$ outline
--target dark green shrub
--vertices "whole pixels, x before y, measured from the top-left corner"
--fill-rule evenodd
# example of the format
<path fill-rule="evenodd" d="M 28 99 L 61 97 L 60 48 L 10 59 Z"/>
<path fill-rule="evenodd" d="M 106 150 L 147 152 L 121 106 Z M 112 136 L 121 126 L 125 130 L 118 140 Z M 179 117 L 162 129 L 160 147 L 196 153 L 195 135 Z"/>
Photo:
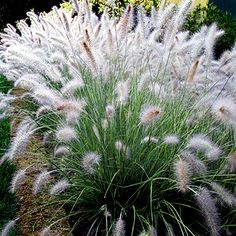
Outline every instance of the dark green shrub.
<path fill-rule="evenodd" d="M 15 217 L 16 204 L 14 195 L 10 193 L 9 192 L 9 184 L 10 182 L 15 169 L 14 165 L 8 162 L 3 163 L 5 164 L 0 165 L 0 230 L 7 221 Z M 1 139 L 0 146 L 0 160 L 6 149 L 8 148 L 10 140 L 10 123 L 8 119 L 2 119 L 4 120 L 0 120 L 0 141 Z M 11 84 L 2 76 L 0 76 L 0 92 L 5 93 L 11 88 Z"/>

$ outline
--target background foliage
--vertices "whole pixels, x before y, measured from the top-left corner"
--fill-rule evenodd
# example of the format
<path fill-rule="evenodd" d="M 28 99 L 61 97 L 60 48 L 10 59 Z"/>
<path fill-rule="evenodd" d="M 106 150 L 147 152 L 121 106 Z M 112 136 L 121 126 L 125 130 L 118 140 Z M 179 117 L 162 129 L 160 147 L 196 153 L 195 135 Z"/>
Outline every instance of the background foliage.
<path fill-rule="evenodd" d="M 16 204 L 14 195 L 10 194 L 9 191 L 9 184 L 10 182 L 15 169 L 14 165 L 8 162 L 4 162 L 4 164 L 0 166 L 0 230 L 6 222 L 11 219 L 15 217 Z M 0 146 L 0 160 L 5 151 L 9 146 L 10 138 L 10 123 L 8 119 L 2 119 L 4 120 L 0 120 L 0 141 L 1 139 Z M 11 84 L 2 76 L 0 76 L 0 92 L 5 93 L 7 93 L 10 88 L 11 88 Z"/>

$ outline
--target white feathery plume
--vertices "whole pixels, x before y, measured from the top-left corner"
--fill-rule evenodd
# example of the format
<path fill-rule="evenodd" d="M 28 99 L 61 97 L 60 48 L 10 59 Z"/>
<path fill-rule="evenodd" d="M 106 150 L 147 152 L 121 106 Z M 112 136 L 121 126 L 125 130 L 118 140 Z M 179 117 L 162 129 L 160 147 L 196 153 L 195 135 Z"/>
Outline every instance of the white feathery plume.
<path fill-rule="evenodd" d="M 50 228 L 51 227 L 47 227 L 43 228 L 39 233 L 39 236 L 52 236 L 52 232 Z"/>
<path fill-rule="evenodd" d="M 79 119 L 80 115 L 84 108 L 86 104 L 86 102 L 82 100 L 83 101 L 75 100 L 66 100 L 62 101 L 55 106 L 55 109 L 59 112 L 63 114 L 68 122 L 69 123 L 73 123 L 77 121 Z"/>
<path fill-rule="evenodd" d="M 37 118 L 51 110 L 52 110 L 50 106 L 41 106 L 36 112 L 36 116 Z"/>
<path fill-rule="evenodd" d="M 228 97 L 223 97 L 225 98 L 220 98 L 215 101 L 212 106 L 211 111 L 212 113 L 216 118 L 217 119 L 227 124 L 231 124 L 236 122 L 236 104 L 233 99 Z"/>
<path fill-rule="evenodd" d="M 201 188 L 195 195 L 195 198 L 202 212 L 207 226 L 208 226 L 210 233 L 211 236 L 219 236 L 220 234 L 220 224 L 219 226 L 220 221 L 219 214 L 216 206 L 214 201 L 211 196 L 209 190 L 205 188 Z"/>
<path fill-rule="evenodd" d="M 61 89 L 61 93 L 65 95 L 72 95 L 78 90 L 84 87 L 84 81 L 82 79 L 78 78 L 74 79 L 70 81 Z"/>
<path fill-rule="evenodd" d="M 106 111 L 106 115 L 108 119 L 109 119 L 113 118 L 115 113 L 115 109 L 113 105 L 109 104 L 108 104 L 105 109 Z"/>
<path fill-rule="evenodd" d="M 95 135 L 100 142 L 100 136 L 99 131 L 96 125 L 93 125 L 92 128 Z"/>
<path fill-rule="evenodd" d="M 140 115 L 140 122 L 143 124 L 149 124 L 155 121 L 159 118 L 160 118 L 161 113 L 162 113 L 159 107 L 157 106 L 147 105 L 149 106 L 146 106 L 141 110 Z"/>
<path fill-rule="evenodd" d="M 25 168 L 24 170 L 20 169 L 22 170 L 19 170 L 15 173 L 11 182 L 10 188 L 10 192 L 13 193 L 14 193 L 19 190 L 19 189 L 25 182 L 27 177 Z"/>
<path fill-rule="evenodd" d="M 189 12 L 190 8 L 190 7 L 192 4 L 192 0 L 185 0 L 187 1 L 182 1 L 179 7 L 178 6 L 178 11 L 176 15 L 175 15 L 173 20 L 171 23 L 170 30 L 167 31 L 166 36 L 166 40 L 169 50 L 172 46 L 174 41 L 175 36 L 179 29 L 182 25 Z"/>
<path fill-rule="evenodd" d="M 164 137 L 164 142 L 165 144 L 169 144 L 174 145 L 179 143 L 180 141 L 178 136 L 176 135 L 169 135 Z"/>
<path fill-rule="evenodd" d="M 121 141 L 119 140 L 118 139 L 115 143 L 115 148 L 120 152 L 124 152 L 127 160 L 128 159 L 130 158 L 130 148 Z"/>
<path fill-rule="evenodd" d="M 80 13 L 80 8 L 77 0 L 72 0 L 72 3 L 77 13 Z"/>
<path fill-rule="evenodd" d="M 207 173 L 207 168 L 203 161 L 199 160 L 194 154 L 189 151 L 185 151 L 181 153 L 181 157 L 187 162 L 188 162 L 188 163 L 192 170 L 193 174 L 199 175 L 203 175 Z"/>
<path fill-rule="evenodd" d="M 16 220 L 12 220 L 10 221 L 6 224 L 4 225 L 2 231 L 0 233 L 1 236 L 9 236 L 9 235 L 15 226 L 16 224 Z"/>
<path fill-rule="evenodd" d="M 206 56 L 205 60 L 206 60 L 207 65 L 209 66 L 210 61 L 212 60 L 214 55 L 214 51 L 213 50 L 215 45 L 216 39 L 223 35 L 225 33 L 222 31 L 218 32 L 217 29 L 216 23 L 213 23 L 211 27 L 209 29 L 207 36 L 205 40 Z"/>
<path fill-rule="evenodd" d="M 128 101 L 129 97 L 130 81 L 128 80 L 124 81 L 119 81 L 116 86 L 117 102 L 122 105 L 126 105 Z"/>
<path fill-rule="evenodd" d="M 60 157 L 65 156 L 70 154 L 70 150 L 69 147 L 65 146 L 60 146 L 56 148 L 54 152 L 54 156 L 56 157 Z"/>
<path fill-rule="evenodd" d="M 204 152 L 207 158 L 212 161 L 217 160 L 222 153 L 221 149 L 215 144 L 206 136 L 201 134 L 196 134 L 198 135 L 195 135 L 191 138 L 189 140 L 186 147 L 197 150 Z"/>
<path fill-rule="evenodd" d="M 227 159 L 227 164 L 230 172 L 235 172 L 236 170 L 236 153 L 234 153 L 230 155 Z"/>
<path fill-rule="evenodd" d="M 50 106 L 53 107 L 60 103 L 61 103 L 61 97 L 57 94 L 55 90 L 51 89 L 48 88 L 44 86 L 40 86 L 34 90 L 33 97 L 39 104 L 44 105 Z"/>
<path fill-rule="evenodd" d="M 146 136 L 148 137 L 143 138 L 141 142 L 141 143 L 145 143 L 150 142 L 155 143 L 155 144 L 159 142 L 158 138 L 150 136 Z"/>
<path fill-rule="evenodd" d="M 59 181 L 53 186 L 52 187 L 49 191 L 49 194 L 52 195 L 58 195 L 62 193 L 70 187 L 70 185 L 67 180 L 61 180 Z"/>
<path fill-rule="evenodd" d="M 61 127 L 57 130 L 56 135 L 57 140 L 61 142 L 69 142 L 76 139 L 77 137 L 75 129 L 69 126 L 63 126 L 65 127 Z"/>
<path fill-rule="evenodd" d="M 102 127 L 104 130 L 108 130 L 107 129 L 109 126 L 109 124 L 107 119 L 103 119 L 102 122 Z"/>
<path fill-rule="evenodd" d="M 97 154 L 93 152 L 88 152 L 90 153 L 86 153 L 82 158 L 82 167 L 85 172 L 86 173 L 88 174 L 93 175 L 95 170 L 95 166 L 99 164 L 101 158 L 102 157 Z"/>
<path fill-rule="evenodd" d="M 220 199 L 231 207 L 235 207 L 236 205 L 236 196 L 232 193 L 231 193 L 222 186 L 219 184 L 215 182 L 212 182 L 211 185 L 212 188 L 220 198 Z"/>
<path fill-rule="evenodd" d="M 190 182 L 190 179 L 192 175 L 192 171 L 190 166 L 187 162 L 182 159 L 178 159 L 180 160 L 175 161 L 174 166 L 174 170 L 177 180 L 178 189 L 183 193 L 186 193 L 188 190 L 188 186 Z"/>
<path fill-rule="evenodd" d="M 123 150 L 125 145 L 119 140 L 115 142 L 115 148 L 119 151 Z"/>
<path fill-rule="evenodd" d="M 4 155 L 8 157 L 8 159 L 13 160 L 19 156 L 25 149 L 29 141 L 35 130 L 35 124 L 31 119 L 27 118 L 20 123 L 16 131 L 15 137 L 13 139 L 10 147 L 6 153 L 6 154 Z"/>
<path fill-rule="evenodd" d="M 42 188 L 46 186 L 46 185 L 49 181 L 50 176 L 50 172 L 49 172 L 45 170 L 44 170 L 38 175 L 37 176 L 33 184 L 32 194 L 33 193 L 35 195 L 39 193 L 42 189 Z"/>
<path fill-rule="evenodd" d="M 121 219 L 121 217 L 116 221 L 113 231 L 113 236 L 125 236 L 125 221 Z"/>

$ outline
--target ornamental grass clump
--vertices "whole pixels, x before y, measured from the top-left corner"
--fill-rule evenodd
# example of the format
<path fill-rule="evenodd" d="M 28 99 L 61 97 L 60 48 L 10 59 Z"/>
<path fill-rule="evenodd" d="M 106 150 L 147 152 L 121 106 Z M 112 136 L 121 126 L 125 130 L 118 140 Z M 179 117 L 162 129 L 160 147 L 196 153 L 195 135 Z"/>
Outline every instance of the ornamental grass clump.
<path fill-rule="evenodd" d="M 99 19 L 90 9 L 88 1 L 78 2 L 73 1 L 76 12 L 70 12 L 55 8 L 50 13 L 37 15 L 32 12 L 27 13 L 30 20 L 29 26 L 25 21 L 20 21 L 16 29 L 9 25 L 2 37 L 0 70 L 19 87 L 25 90 L 25 94 L 15 98 L 29 103 L 21 113 L 27 115 L 26 122 L 31 116 L 31 122 L 24 126 L 25 132 L 33 135 L 32 130 L 44 137 L 45 148 L 52 154 L 48 160 L 51 167 L 37 174 L 31 194 L 39 194 L 47 188 L 49 194 L 55 198 L 55 206 L 64 208 L 75 235 L 142 235 L 146 232 L 150 235 L 203 235 L 208 231 L 211 236 L 219 235 L 233 227 L 233 215 L 235 176 L 235 118 L 234 114 L 235 100 L 235 53 L 236 47 L 222 56 L 227 59 L 214 60 L 214 43 L 223 34 L 214 23 L 211 27 L 204 27 L 198 32 L 191 36 L 186 32 L 180 31 L 193 1 L 182 1 L 181 6 L 170 5 L 157 10 L 153 8 L 150 17 L 141 6 L 135 12 L 130 4 L 120 19 L 109 16 L 105 10 Z M 46 235 L 59 220 L 42 226 L 41 235 Z M 18 151 L 12 156 L 7 154 L 5 159 L 15 160 Z M 13 141 L 13 147 L 15 141 L 22 129 L 19 129 Z M 12 114 L 10 108 L 5 115 Z M 52 171 L 54 179 L 49 181 Z M 226 103 L 230 98 L 231 104 Z"/>

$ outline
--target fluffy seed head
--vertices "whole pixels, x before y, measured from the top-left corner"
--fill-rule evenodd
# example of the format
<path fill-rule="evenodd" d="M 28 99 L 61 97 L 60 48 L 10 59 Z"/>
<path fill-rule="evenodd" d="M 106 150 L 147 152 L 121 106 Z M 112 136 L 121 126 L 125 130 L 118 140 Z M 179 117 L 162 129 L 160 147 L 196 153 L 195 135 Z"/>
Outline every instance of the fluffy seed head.
<path fill-rule="evenodd" d="M 95 170 L 95 166 L 98 165 L 101 158 L 98 154 L 91 152 L 86 154 L 85 154 L 82 159 L 82 167 L 84 171 L 88 174 L 93 175 Z"/>
<path fill-rule="evenodd" d="M 10 192 L 13 193 L 14 193 L 25 183 L 27 175 L 26 177 L 26 170 L 20 170 L 16 172 L 11 182 Z"/>
<path fill-rule="evenodd" d="M 165 137 L 164 138 L 164 143 L 167 144 L 174 144 L 172 145 L 177 144 L 179 143 L 179 139 L 177 135 L 169 135 Z"/>
<path fill-rule="evenodd" d="M 70 154 L 70 151 L 68 147 L 64 146 L 60 146 L 55 150 L 54 155 L 56 157 L 60 157 L 65 156 Z"/>
<path fill-rule="evenodd" d="M 124 236 L 125 234 L 125 221 L 120 218 L 116 221 L 115 226 L 113 232 L 113 236 Z"/>
<path fill-rule="evenodd" d="M 42 189 L 42 188 L 46 186 L 46 185 L 49 181 L 50 177 L 50 172 L 49 172 L 45 170 L 41 172 L 36 178 L 33 184 L 33 188 L 32 193 L 35 195 L 39 193 Z"/>
<path fill-rule="evenodd" d="M 185 161 L 181 159 L 178 159 L 174 164 L 174 169 L 177 180 L 178 187 L 179 189 L 182 193 L 186 193 L 188 190 L 188 186 L 190 182 L 190 177 L 192 176 L 192 172 L 190 167 L 188 163 Z"/>
<path fill-rule="evenodd" d="M 182 158 L 187 162 L 188 162 L 188 163 L 192 170 L 193 174 L 198 175 L 202 175 L 206 174 L 207 170 L 207 168 L 203 161 L 199 160 L 194 154 L 189 151 L 185 151 L 181 153 Z"/>
<path fill-rule="evenodd" d="M 129 97 L 130 81 L 128 80 L 124 81 L 119 81 L 116 86 L 117 102 L 122 105 L 126 105 L 128 101 Z"/>
<path fill-rule="evenodd" d="M 57 182 L 49 191 L 50 195 L 58 195 L 60 194 L 66 190 L 70 187 L 70 183 L 69 185 L 68 181 L 65 180 L 61 180 Z"/>
<path fill-rule="evenodd" d="M 195 195 L 195 200 L 196 198 L 197 203 L 200 208 L 202 212 L 206 223 L 210 231 L 211 236 L 219 236 L 220 234 L 220 226 L 219 224 L 220 220 L 217 208 L 214 201 L 211 196 L 209 191 L 205 188 L 201 188 Z"/>
<path fill-rule="evenodd" d="M 16 222 L 16 220 L 12 220 L 10 221 L 6 224 L 5 225 L 0 233 L 1 236 L 8 236 L 11 232 L 15 226 Z"/>
<path fill-rule="evenodd" d="M 234 153 L 230 155 L 227 160 L 229 162 L 227 163 L 229 168 L 230 172 L 235 172 L 236 170 L 236 153 Z"/>
<path fill-rule="evenodd" d="M 70 81 L 63 87 L 61 91 L 63 93 L 61 94 L 69 95 L 73 95 L 76 91 L 76 90 L 80 89 L 84 87 L 84 81 L 81 79 L 76 79 L 78 78 L 74 79 Z"/>
<path fill-rule="evenodd" d="M 234 123 L 236 122 L 236 105 L 233 99 L 225 97 L 226 98 L 221 98 L 215 101 L 211 109 L 212 113 L 216 118 L 217 119 L 221 121 L 229 124 Z"/>
<path fill-rule="evenodd" d="M 201 134 L 196 134 L 198 135 L 195 135 L 191 138 L 189 140 L 187 144 L 187 147 L 194 150 L 198 150 L 204 152 L 205 156 L 211 161 L 217 160 L 222 153 L 222 150 L 215 144 L 206 136 Z"/>
<path fill-rule="evenodd" d="M 155 106 L 148 106 L 144 108 L 143 108 L 140 114 L 140 120 L 142 124 L 149 124 L 155 121 L 160 117 L 161 113 L 161 111 L 159 107 Z"/>
<path fill-rule="evenodd" d="M 148 136 L 146 137 L 143 139 L 142 139 L 141 143 L 148 143 L 146 142 L 158 143 L 159 140 L 157 139 L 159 138 L 153 137 Z"/>
<path fill-rule="evenodd" d="M 236 205 L 236 197 L 235 195 L 231 193 L 222 186 L 219 184 L 215 182 L 214 181 L 211 185 L 212 188 L 217 194 L 221 199 L 221 200 L 227 204 L 231 207 L 235 207 Z"/>
<path fill-rule="evenodd" d="M 73 128 L 68 126 L 64 126 L 64 127 L 58 129 L 56 133 L 56 137 L 58 141 L 63 142 L 68 142 L 73 140 L 76 139 L 76 132 Z"/>
<path fill-rule="evenodd" d="M 51 236 L 52 234 L 52 232 L 49 227 L 47 227 L 43 228 L 39 233 L 39 236 Z"/>
<path fill-rule="evenodd" d="M 108 119 L 114 118 L 113 117 L 115 113 L 115 110 L 113 105 L 110 104 L 106 106 L 106 115 Z"/>

